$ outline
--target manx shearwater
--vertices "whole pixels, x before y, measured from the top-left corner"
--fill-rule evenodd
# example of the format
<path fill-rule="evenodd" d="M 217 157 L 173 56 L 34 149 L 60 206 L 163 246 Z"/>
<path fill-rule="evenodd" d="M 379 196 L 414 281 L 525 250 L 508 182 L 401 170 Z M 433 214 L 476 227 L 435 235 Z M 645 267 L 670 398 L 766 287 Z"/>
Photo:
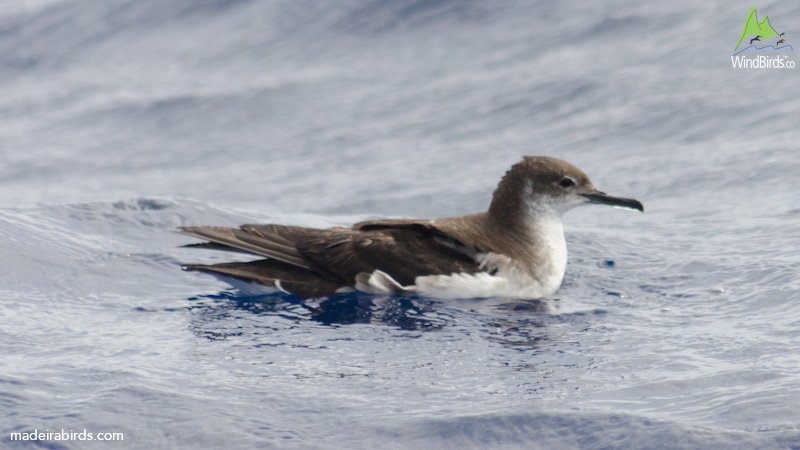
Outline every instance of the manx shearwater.
<path fill-rule="evenodd" d="M 643 211 L 643 205 L 638 200 L 610 196 L 598 190 L 583 171 L 564 161 L 546 156 L 526 156 L 506 173 L 495 191 L 488 212 L 434 220 L 408 219 L 369 220 L 347 227 L 320 229 L 272 224 L 244 225 L 239 228 L 192 226 L 179 228 L 181 233 L 209 241 L 187 246 L 248 253 L 267 258 L 249 262 L 237 262 L 208 265 L 190 264 L 182 268 L 210 273 L 237 283 L 254 283 L 265 288 L 263 292 L 280 291 L 304 298 L 317 298 L 354 290 L 376 294 L 399 294 L 408 293 L 437 298 L 482 298 L 499 296 L 531 299 L 552 296 L 562 284 L 567 261 L 567 252 L 562 223 L 562 214 L 577 206 L 588 204 L 602 204 Z"/>

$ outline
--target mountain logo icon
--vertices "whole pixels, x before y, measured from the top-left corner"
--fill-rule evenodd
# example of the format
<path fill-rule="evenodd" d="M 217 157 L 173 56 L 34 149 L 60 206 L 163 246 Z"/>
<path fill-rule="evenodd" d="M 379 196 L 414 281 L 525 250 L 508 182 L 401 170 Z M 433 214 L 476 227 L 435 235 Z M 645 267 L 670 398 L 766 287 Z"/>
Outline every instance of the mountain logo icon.
<path fill-rule="evenodd" d="M 751 7 L 746 19 L 739 41 L 734 51 L 734 55 L 750 50 L 757 52 L 767 50 L 774 52 L 786 50 L 793 50 L 793 47 L 787 43 L 784 37 L 785 32 L 779 32 L 774 29 L 770 23 L 768 16 L 764 16 L 759 23 L 755 7 Z"/>

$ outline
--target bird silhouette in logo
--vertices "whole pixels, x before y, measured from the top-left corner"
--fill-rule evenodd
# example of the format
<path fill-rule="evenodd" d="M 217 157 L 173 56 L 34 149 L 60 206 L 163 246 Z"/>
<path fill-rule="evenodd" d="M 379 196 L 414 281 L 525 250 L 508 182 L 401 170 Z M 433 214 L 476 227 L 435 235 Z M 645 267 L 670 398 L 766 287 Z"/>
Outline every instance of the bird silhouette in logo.
<path fill-rule="evenodd" d="M 760 41 L 761 36 L 756 36 L 756 37 L 751 39 L 750 42 L 751 46 L 752 45 L 754 41 Z"/>
<path fill-rule="evenodd" d="M 783 36 L 785 35 L 785 32 L 783 32 L 778 35 Z"/>
<path fill-rule="evenodd" d="M 784 39 L 780 39 L 782 40 L 777 41 L 776 45 L 778 45 L 786 41 Z"/>

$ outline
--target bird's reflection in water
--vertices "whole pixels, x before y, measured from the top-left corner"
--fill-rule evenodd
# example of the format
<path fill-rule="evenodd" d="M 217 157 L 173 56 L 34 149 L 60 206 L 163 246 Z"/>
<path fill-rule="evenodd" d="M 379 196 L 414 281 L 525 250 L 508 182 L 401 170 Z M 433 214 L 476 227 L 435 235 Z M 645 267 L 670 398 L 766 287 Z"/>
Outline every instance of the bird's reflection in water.
<path fill-rule="evenodd" d="M 303 301 L 292 295 L 278 294 L 250 297 L 241 296 L 235 291 L 224 291 L 216 295 L 201 296 L 189 299 L 192 303 L 190 309 L 196 320 L 205 323 L 203 336 L 217 339 L 217 333 L 207 333 L 210 323 L 247 317 L 253 314 L 276 316 L 293 321 L 309 320 L 326 325 L 377 324 L 399 328 L 404 330 L 435 331 L 455 324 L 459 316 L 464 315 L 495 327 L 505 320 L 497 321 L 498 317 L 508 317 L 509 323 L 502 327 L 518 327 L 521 321 L 529 322 L 526 317 L 536 322 L 533 326 L 540 326 L 535 318 L 551 314 L 558 309 L 551 300 L 526 300 L 497 298 L 477 300 L 457 300 L 445 301 L 414 297 L 379 296 L 357 292 L 337 295 L 328 298 Z"/>
<path fill-rule="evenodd" d="M 294 321 L 308 320 L 327 325 L 378 324 L 395 327 L 406 330 L 437 330 L 453 323 L 454 318 L 445 311 L 438 311 L 440 302 L 434 300 L 406 297 L 378 296 L 360 293 L 339 294 L 328 298 L 307 300 L 303 301 L 294 296 L 279 294 L 251 297 L 241 296 L 229 291 L 225 291 L 219 294 L 191 298 L 192 304 L 189 309 L 197 319 L 207 324 L 222 320 L 229 320 L 252 314 L 277 316 Z"/>
<path fill-rule="evenodd" d="M 432 300 L 408 297 L 378 296 L 360 293 L 350 293 L 312 302 L 306 301 L 306 306 L 310 307 L 309 319 L 328 325 L 339 325 L 361 323 L 381 324 L 396 327 L 407 330 L 435 330 L 440 329 L 453 321 L 452 317 L 438 310 L 437 306 L 440 302 Z"/>
<path fill-rule="evenodd" d="M 364 330 L 338 331 L 334 328 L 359 324 L 387 327 L 400 331 L 382 335 L 400 339 L 419 339 L 422 333 L 447 333 L 446 339 L 482 339 L 511 350 L 516 357 L 509 359 L 509 353 L 504 353 L 501 363 L 513 366 L 519 370 L 541 370 L 542 359 L 530 359 L 539 353 L 549 358 L 562 353 L 565 344 L 571 348 L 570 355 L 579 355 L 580 343 L 569 330 L 589 329 L 606 312 L 600 309 L 566 312 L 559 299 L 528 301 L 496 298 L 479 300 L 434 300 L 412 297 L 378 296 L 360 293 L 343 294 L 314 301 L 303 301 L 291 295 L 274 295 L 244 298 L 238 291 L 225 291 L 220 294 L 191 298 L 189 330 L 197 337 L 213 341 L 231 341 L 248 348 L 274 347 L 311 348 L 328 345 L 339 336 L 345 340 L 358 340 Z M 554 365 L 563 360 L 563 355 L 551 360 Z M 367 332 L 367 340 L 374 337 L 373 332 Z"/>
<path fill-rule="evenodd" d="M 522 301 L 518 299 L 448 300 L 435 300 L 413 297 L 378 296 L 359 293 L 343 294 L 324 299 L 306 301 L 287 295 L 244 297 L 236 291 L 225 291 L 216 295 L 203 296 L 191 299 L 189 329 L 198 338 L 213 341 L 225 341 L 231 344 L 224 348 L 227 356 L 239 361 L 272 361 L 282 355 L 290 358 L 292 353 L 270 352 L 240 353 L 248 349 L 275 348 L 316 350 L 323 348 L 334 348 L 342 352 L 349 345 L 370 347 L 375 342 L 377 352 L 394 342 L 405 344 L 410 340 L 422 339 L 428 342 L 459 341 L 442 347 L 443 353 L 473 348 L 472 340 L 489 342 L 506 350 L 486 359 L 486 364 L 502 364 L 520 371 L 546 372 L 551 365 L 561 364 L 564 360 L 564 347 L 570 348 L 568 361 L 581 357 L 580 342 L 570 330 L 589 328 L 598 318 L 597 311 L 558 313 L 560 300 Z"/>

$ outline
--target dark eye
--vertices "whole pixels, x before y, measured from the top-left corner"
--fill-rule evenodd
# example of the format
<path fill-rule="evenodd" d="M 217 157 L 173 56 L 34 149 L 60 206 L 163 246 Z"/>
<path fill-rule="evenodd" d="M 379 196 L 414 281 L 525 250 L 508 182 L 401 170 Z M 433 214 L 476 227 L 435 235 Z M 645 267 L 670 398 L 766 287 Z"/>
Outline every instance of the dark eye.
<path fill-rule="evenodd" d="M 575 186 L 576 184 L 575 180 L 569 177 L 563 177 L 558 183 L 559 186 L 563 188 L 569 188 Z"/>

